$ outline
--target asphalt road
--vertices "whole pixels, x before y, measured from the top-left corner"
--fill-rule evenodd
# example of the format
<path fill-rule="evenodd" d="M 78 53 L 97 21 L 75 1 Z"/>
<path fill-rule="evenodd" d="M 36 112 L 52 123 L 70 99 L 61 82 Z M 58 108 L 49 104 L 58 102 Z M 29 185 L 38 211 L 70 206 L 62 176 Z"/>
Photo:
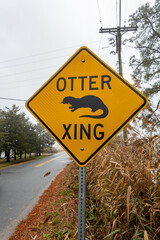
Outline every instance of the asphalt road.
<path fill-rule="evenodd" d="M 71 161 L 69 156 L 63 151 L 41 159 L 32 161 L 11 167 L 1 170 L 0 179 L 0 240 L 7 240 L 9 236 L 13 233 L 15 228 L 20 221 L 25 218 L 32 209 L 37 202 L 40 196 L 46 188 L 48 188 L 51 182 L 63 169 L 67 164 Z M 48 175 L 44 176 L 47 172 L 52 172 Z"/>

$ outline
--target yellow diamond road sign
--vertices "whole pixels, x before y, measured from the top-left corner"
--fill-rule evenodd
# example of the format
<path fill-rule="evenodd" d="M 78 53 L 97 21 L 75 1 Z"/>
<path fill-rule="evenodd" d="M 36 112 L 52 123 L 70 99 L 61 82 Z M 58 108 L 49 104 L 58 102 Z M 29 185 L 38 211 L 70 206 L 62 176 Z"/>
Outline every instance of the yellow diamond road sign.
<path fill-rule="evenodd" d="M 126 124 L 134 118 L 147 104 L 147 98 L 143 95 L 129 83 L 105 63 L 86 47 L 81 47 L 43 86 L 26 102 L 26 107 L 69 154 L 78 165 L 82 167 L 87 165 L 92 158 L 114 137 L 124 128 Z"/>

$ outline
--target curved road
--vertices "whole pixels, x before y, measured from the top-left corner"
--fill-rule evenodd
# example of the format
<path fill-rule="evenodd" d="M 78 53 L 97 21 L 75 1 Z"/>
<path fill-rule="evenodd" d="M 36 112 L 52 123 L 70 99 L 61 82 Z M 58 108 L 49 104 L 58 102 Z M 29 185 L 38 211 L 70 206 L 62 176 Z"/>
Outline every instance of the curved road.
<path fill-rule="evenodd" d="M 63 152 L 52 154 L 54 155 L 37 160 L 35 160 L 14 166 L 1 170 L 0 179 L 0 240 L 7 240 L 12 233 L 13 233 L 15 228 L 20 221 L 27 216 L 37 202 L 40 196 L 46 188 L 48 188 L 51 182 L 64 168 L 71 160 L 69 156 L 63 151 Z M 51 174 L 44 176 L 48 171 Z"/>

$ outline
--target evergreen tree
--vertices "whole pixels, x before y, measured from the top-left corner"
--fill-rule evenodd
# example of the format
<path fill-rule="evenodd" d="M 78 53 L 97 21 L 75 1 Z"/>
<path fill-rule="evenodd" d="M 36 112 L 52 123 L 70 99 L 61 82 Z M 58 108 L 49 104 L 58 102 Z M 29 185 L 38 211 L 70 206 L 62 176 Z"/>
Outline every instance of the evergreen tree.
<path fill-rule="evenodd" d="M 154 82 L 151 87 L 150 87 L 145 90 L 145 94 L 149 96 L 149 95 L 157 93 L 160 91 L 160 0 L 155 0 L 155 3 L 153 7 L 148 3 L 140 7 L 134 14 L 130 16 L 130 25 L 133 26 L 138 25 L 138 30 L 134 34 L 130 41 L 135 43 L 136 47 L 140 54 L 140 58 L 138 58 L 135 55 L 131 57 L 130 62 L 131 65 L 134 69 L 134 73 L 138 80 L 152 82 L 150 81 L 154 80 Z"/>
<path fill-rule="evenodd" d="M 1 111 L 2 132 L 3 136 L 2 147 L 5 152 L 5 154 L 7 161 L 10 161 L 10 156 L 12 152 L 14 156 L 15 161 L 17 152 L 20 152 L 22 155 L 22 151 L 24 140 L 23 124 L 21 120 L 21 114 L 17 114 L 20 110 L 20 108 L 14 105 L 13 104 L 12 109 L 6 108 L 6 110 Z"/>
<path fill-rule="evenodd" d="M 35 127 L 33 124 L 28 121 L 27 121 L 25 126 L 26 138 L 25 153 L 28 153 L 30 156 L 31 158 L 31 153 L 35 153 L 37 152 L 37 148 L 38 136 L 36 132 Z"/>
<path fill-rule="evenodd" d="M 41 124 L 37 123 L 36 127 L 35 125 L 36 132 L 38 136 L 37 149 L 37 154 L 40 156 L 43 151 L 44 153 L 44 149 L 47 147 L 51 147 L 54 143 L 55 141 L 47 131 L 43 128 Z"/>
<path fill-rule="evenodd" d="M 6 159 L 9 163 L 11 154 L 14 158 L 15 161 L 17 157 L 18 154 L 20 159 L 22 158 L 22 154 L 25 154 L 25 158 L 27 153 L 31 155 L 31 153 L 37 153 L 37 155 L 41 155 L 41 154 L 44 150 L 46 147 L 50 147 L 54 144 L 54 140 L 40 124 L 33 125 L 29 120 L 30 119 L 26 118 L 24 113 L 20 113 L 20 108 L 15 105 L 13 105 L 11 109 L 7 108 L 4 109 L 6 110 L 0 110 L 0 154 L 3 150 L 5 153 Z"/>

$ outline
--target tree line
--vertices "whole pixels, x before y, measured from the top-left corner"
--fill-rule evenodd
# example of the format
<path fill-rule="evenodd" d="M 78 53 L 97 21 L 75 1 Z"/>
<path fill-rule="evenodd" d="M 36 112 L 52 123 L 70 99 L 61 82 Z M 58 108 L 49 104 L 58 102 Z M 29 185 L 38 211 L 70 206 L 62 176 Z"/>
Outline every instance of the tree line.
<path fill-rule="evenodd" d="M 22 159 L 22 154 L 25 154 L 25 159 L 27 154 L 31 155 L 32 153 L 36 153 L 37 156 L 41 154 L 44 150 L 46 148 L 51 148 L 55 141 L 50 135 L 39 123 L 33 125 L 25 115 L 25 113 L 20 112 L 20 108 L 14 104 L 10 110 L 7 106 L 4 111 L 0 109 L 0 157 L 2 152 L 6 153 L 5 154 L 6 161 L 10 162 L 11 157 L 13 157 L 15 161 L 17 158 Z"/>

